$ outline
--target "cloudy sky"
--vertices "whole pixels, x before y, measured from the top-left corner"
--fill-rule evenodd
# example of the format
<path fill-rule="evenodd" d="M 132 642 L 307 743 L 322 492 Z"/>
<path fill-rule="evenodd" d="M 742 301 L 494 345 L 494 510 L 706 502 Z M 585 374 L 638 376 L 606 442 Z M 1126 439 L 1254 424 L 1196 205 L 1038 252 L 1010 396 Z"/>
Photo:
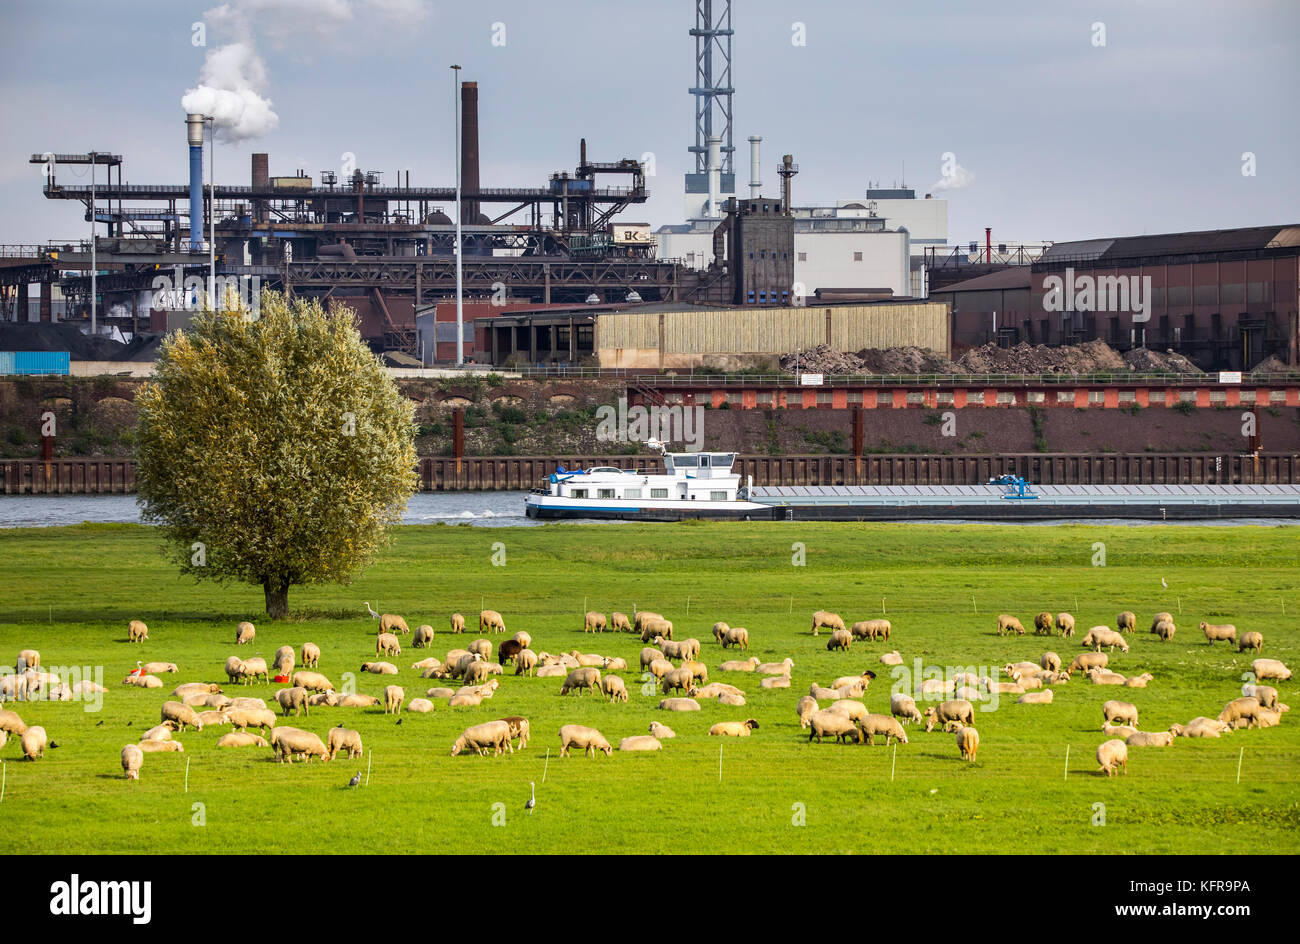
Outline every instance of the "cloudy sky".
<path fill-rule="evenodd" d="M 776 193 L 775 163 L 788 151 L 801 166 L 794 190 L 800 205 L 860 196 L 870 181 L 905 182 L 923 194 L 943 180 L 945 153 L 960 169 L 950 190 L 950 239 L 981 241 L 988 225 L 997 241 L 1050 240 L 1300 222 L 1300 132 L 1294 95 L 1300 87 L 1300 4 L 1292 0 L 1099 0 L 881 3 L 874 0 L 734 0 L 734 76 L 738 184 L 748 182 L 747 136 L 764 135 L 764 191 Z M 449 186 L 454 180 L 452 62 L 480 86 L 482 185 L 542 186 L 550 172 L 573 167 L 583 135 L 594 161 L 655 154 L 651 201 L 623 218 L 662 224 L 682 219 L 682 175 L 691 163 L 694 4 L 686 0 L 478 0 L 453 4 L 434 0 L 133 0 L 4 0 L 0 13 L 0 243 L 26 243 L 83 236 L 84 225 L 72 204 L 42 198 L 40 167 L 26 163 L 31 152 L 109 150 L 123 154 L 126 182 L 184 183 L 187 172 L 182 97 L 227 116 L 227 141 L 217 145 L 217 182 L 247 182 L 252 151 L 269 151 L 273 176 L 338 168 L 350 152 L 362 169 L 383 171 L 386 184 L 406 168 L 414 182 Z M 1253 153 L 1254 175 L 1243 175 L 1243 153 Z"/>

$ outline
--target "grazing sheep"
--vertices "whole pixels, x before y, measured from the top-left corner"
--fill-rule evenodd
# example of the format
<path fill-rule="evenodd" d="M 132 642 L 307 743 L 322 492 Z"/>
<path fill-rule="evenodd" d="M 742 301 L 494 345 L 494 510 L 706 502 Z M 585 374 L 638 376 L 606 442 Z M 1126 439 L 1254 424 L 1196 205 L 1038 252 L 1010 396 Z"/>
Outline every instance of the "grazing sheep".
<path fill-rule="evenodd" d="M 33 761 L 39 757 L 43 757 L 44 751 L 48 743 L 48 739 L 45 729 L 41 726 L 32 725 L 26 728 L 20 736 L 20 746 L 25 760 Z"/>
<path fill-rule="evenodd" d="M 144 753 L 137 745 L 129 744 L 122 748 L 121 755 L 121 766 L 126 780 L 139 780 L 139 774 L 144 758 Z"/>
<path fill-rule="evenodd" d="M 467 685 L 476 685 L 488 680 L 494 669 L 500 672 L 500 666 L 482 660 L 470 663 L 462 674 L 462 680 Z"/>
<path fill-rule="evenodd" d="M 379 698 L 371 695 L 355 694 L 349 694 L 338 697 L 338 707 L 374 707 L 382 703 Z"/>
<path fill-rule="evenodd" d="M 1175 735 L 1168 731 L 1163 732 L 1134 732 L 1125 739 L 1125 743 L 1130 746 L 1170 746 L 1173 742 Z"/>
<path fill-rule="evenodd" d="M 892 693 L 890 700 L 891 715 L 899 717 L 918 723 L 922 722 L 922 715 L 915 703 L 913 697 L 902 693 Z"/>
<path fill-rule="evenodd" d="M 1198 626 L 1211 645 L 1216 641 L 1225 640 L 1233 644 L 1237 643 L 1236 625 L 1228 624 L 1210 624 L 1203 620 Z"/>
<path fill-rule="evenodd" d="M 673 697 L 663 699 L 658 703 L 657 708 L 661 710 L 672 711 L 696 711 L 700 710 L 700 706 L 698 702 L 691 698 L 687 697 Z"/>
<path fill-rule="evenodd" d="M 836 629 L 832 633 L 826 647 L 828 651 L 847 651 L 850 647 L 853 639 L 852 635 L 848 630 Z"/>
<path fill-rule="evenodd" d="M 290 681 L 291 686 L 298 687 L 303 687 L 311 691 L 320 692 L 334 692 L 335 688 L 328 678 L 318 672 L 299 671 L 294 672 Z"/>
<path fill-rule="evenodd" d="M 1044 691 L 1030 692 L 1023 695 L 1017 700 L 1017 704 L 1051 704 L 1054 696 L 1053 690 L 1049 689 L 1042 690 Z"/>
<path fill-rule="evenodd" d="M 139 742 L 136 746 L 144 753 L 169 752 L 184 753 L 184 747 L 181 742 L 175 741 L 146 740 Z"/>
<path fill-rule="evenodd" d="M 731 627 L 726 630 L 720 642 L 723 648 L 736 647 L 747 651 L 749 647 L 749 633 L 746 627 Z"/>
<path fill-rule="evenodd" d="M 730 628 L 726 622 L 719 621 L 714 623 L 711 631 L 715 639 L 721 644 L 726 633 Z"/>
<path fill-rule="evenodd" d="M 675 689 L 685 692 L 693 686 L 694 676 L 691 670 L 687 668 L 677 668 L 669 671 L 664 674 L 661 681 L 661 687 L 665 696 Z"/>
<path fill-rule="evenodd" d="M 1163 642 L 1167 642 L 1173 639 L 1176 632 L 1176 625 L 1171 621 L 1167 620 L 1163 620 L 1158 623 L 1153 631 L 1156 633 Z"/>
<path fill-rule="evenodd" d="M 1127 770 L 1127 747 L 1125 742 L 1117 739 L 1105 741 L 1097 750 L 1096 756 L 1100 767 L 1100 772 L 1105 773 L 1108 777 L 1113 775 L 1118 766 L 1126 776 Z"/>
<path fill-rule="evenodd" d="M 317 668 L 320 657 L 320 649 L 315 643 L 305 642 L 301 648 L 301 653 L 303 666 Z"/>
<path fill-rule="evenodd" d="M 490 748 L 496 757 L 505 752 L 513 753 L 510 728 L 508 722 L 497 720 L 483 723 L 466 728 L 453 744 L 450 756 L 455 756 L 467 750 L 473 750 L 480 756 L 485 756 Z"/>
<path fill-rule="evenodd" d="M 979 733 L 974 727 L 964 726 L 958 729 L 956 733 L 956 741 L 961 758 L 971 762 L 975 762 L 979 744 Z"/>
<path fill-rule="evenodd" d="M 704 663 L 691 659 L 687 659 L 682 661 L 679 668 L 690 670 L 695 680 L 707 684 L 708 682 L 708 671 L 707 667 Z"/>
<path fill-rule="evenodd" d="M 749 737 L 751 730 L 759 728 L 759 722 L 755 719 L 751 718 L 741 722 L 731 721 L 715 723 L 708 731 L 709 736 Z"/>
<path fill-rule="evenodd" d="M 1080 643 L 1085 647 L 1090 647 L 1099 652 L 1102 647 L 1108 646 L 1112 653 L 1117 645 L 1124 652 L 1128 652 L 1128 645 L 1123 635 L 1113 631 L 1105 626 L 1093 626 Z"/>
<path fill-rule="evenodd" d="M 611 628 L 613 631 L 632 632 L 632 626 L 626 614 L 616 611 L 611 614 Z"/>
<path fill-rule="evenodd" d="M 1277 689 L 1269 686 L 1251 685 L 1244 685 L 1242 691 L 1244 696 L 1253 696 L 1264 708 L 1274 709 L 1278 708 L 1278 694 Z"/>
<path fill-rule="evenodd" d="M 764 689 L 785 688 L 790 688 L 790 679 L 788 675 L 775 675 L 761 679 L 760 687 Z"/>
<path fill-rule="evenodd" d="M 327 747 L 330 760 L 333 760 L 339 751 L 344 751 L 349 758 L 363 756 L 363 745 L 361 737 L 357 731 L 338 726 L 330 729 L 327 735 Z"/>
<path fill-rule="evenodd" d="M 137 620 L 131 620 L 128 625 L 128 641 L 132 643 L 142 642 L 148 639 L 148 629 L 144 622 Z"/>
<path fill-rule="evenodd" d="M 387 662 L 363 662 L 360 667 L 360 671 L 372 674 L 382 674 L 394 675 L 398 674 L 398 669 L 394 664 Z"/>
<path fill-rule="evenodd" d="M 531 736 L 529 721 L 521 716 L 510 716 L 499 720 L 503 721 L 508 725 L 511 741 L 519 739 L 519 750 L 525 749 Z"/>
<path fill-rule="evenodd" d="M 264 732 L 273 731 L 276 725 L 276 719 L 274 713 L 268 709 L 246 708 L 232 708 L 226 710 L 226 716 L 229 723 L 238 730 L 243 731 L 250 727 L 256 727 Z"/>
<path fill-rule="evenodd" d="M 1139 725 L 1137 708 L 1133 704 L 1115 700 L 1108 700 L 1103 705 L 1103 716 L 1105 721 L 1112 723 L 1120 722 L 1129 724 L 1135 727 Z"/>
<path fill-rule="evenodd" d="M 503 617 L 499 612 L 492 610 L 481 610 L 479 618 L 479 632 L 482 633 L 486 630 L 490 632 L 506 632 Z"/>
<path fill-rule="evenodd" d="M 937 706 L 930 706 L 924 714 L 926 721 L 926 731 L 930 733 L 937 724 L 946 725 L 951 722 L 960 722 L 967 725 L 973 725 L 974 709 L 969 700 L 946 700 Z"/>
<path fill-rule="evenodd" d="M 236 644 L 241 645 L 253 642 L 255 635 L 255 627 L 251 622 L 243 621 L 238 624 L 236 628 Z"/>
<path fill-rule="evenodd" d="M 416 628 L 413 638 L 412 644 L 413 648 L 427 648 L 432 645 L 434 638 L 434 630 L 432 626 L 428 624 L 422 624 Z"/>
<path fill-rule="evenodd" d="M 519 655 L 526 647 L 518 640 L 510 639 L 502 642 L 498 648 L 498 664 L 503 667 L 509 662 L 515 661 Z"/>
<path fill-rule="evenodd" d="M 1155 677 L 1150 673 L 1144 673 L 1138 676 L 1130 677 L 1125 680 L 1124 685 L 1128 687 L 1139 688 L 1145 688 L 1148 682 L 1152 681 Z"/>
<path fill-rule="evenodd" d="M 856 638 L 862 638 L 874 641 L 879 637 L 888 642 L 892 628 L 890 621 L 885 619 L 873 619 L 853 623 L 850 628 L 851 635 Z"/>
<path fill-rule="evenodd" d="M 1039 666 L 1045 671 L 1049 671 L 1054 673 L 1060 671 L 1061 660 L 1058 654 L 1049 650 L 1041 656 L 1039 662 Z"/>
<path fill-rule="evenodd" d="M 405 692 L 403 688 L 399 686 L 391 685 L 384 688 L 384 714 L 395 713 L 400 714 L 402 709 L 402 703 L 405 698 Z"/>
<path fill-rule="evenodd" d="M 643 647 L 640 653 L 639 661 L 641 669 L 645 670 L 653 662 L 658 659 L 663 659 L 663 652 L 657 648 L 651 647 Z"/>
<path fill-rule="evenodd" d="M 624 682 L 621 677 L 613 675 L 604 675 L 601 682 L 601 691 L 609 697 L 611 702 L 628 702 L 629 696 Z"/>
<path fill-rule="evenodd" d="M 1055 620 L 1052 613 L 1044 611 L 1037 614 L 1034 619 L 1036 635 L 1051 635 L 1055 624 Z"/>
<path fill-rule="evenodd" d="M 187 725 L 193 727 L 198 731 L 202 731 L 202 723 L 194 710 L 180 702 L 168 701 L 162 705 L 160 720 L 165 723 L 170 722 L 176 725 L 177 729 L 183 731 Z"/>
<path fill-rule="evenodd" d="M 251 746 L 264 747 L 268 746 L 267 740 L 257 735 L 245 732 L 231 732 L 218 739 L 216 743 L 216 747 L 247 747 Z"/>
<path fill-rule="evenodd" d="M 857 721 L 869 714 L 867 707 L 862 702 L 849 698 L 834 701 L 827 710 L 835 711 Z"/>
<path fill-rule="evenodd" d="M 781 675 L 790 676 L 794 663 L 792 658 L 788 657 L 780 662 L 768 663 L 761 663 L 756 666 L 755 671 L 760 674 L 773 675 Z"/>
<path fill-rule="evenodd" d="M 16 663 L 16 673 L 23 673 L 26 669 L 39 667 L 41 657 L 39 651 L 32 649 L 25 649 L 19 651 Z"/>
<path fill-rule="evenodd" d="M 676 734 L 671 728 L 659 722 L 655 721 L 650 723 L 649 730 L 651 735 L 661 740 L 675 738 Z"/>
<path fill-rule="evenodd" d="M 1056 622 L 1056 627 L 1060 632 L 1063 637 L 1073 637 L 1075 633 L 1075 620 L 1072 614 L 1065 612 L 1057 613 Z"/>
<path fill-rule="evenodd" d="M 584 633 L 589 632 L 604 632 L 607 625 L 607 621 L 605 616 L 602 612 L 589 611 L 584 614 Z"/>
<path fill-rule="evenodd" d="M 818 743 L 822 743 L 823 738 L 827 736 L 834 736 L 840 742 L 856 737 L 858 729 L 855 721 L 844 714 L 827 709 L 823 709 L 812 714 L 809 720 L 809 742 L 816 738 Z"/>
<path fill-rule="evenodd" d="M 1025 635 L 1025 629 L 1016 617 L 1006 614 L 1002 614 L 998 616 L 997 625 L 997 633 L 999 636 L 1011 633 L 1018 635 Z"/>
<path fill-rule="evenodd" d="M 1108 664 L 1108 654 L 1098 652 L 1090 652 L 1077 655 L 1066 669 L 1066 674 L 1071 676 L 1078 671 L 1086 672 L 1097 668 L 1105 668 Z"/>
<path fill-rule="evenodd" d="M 282 710 L 283 715 L 287 717 L 292 709 L 296 717 L 300 712 L 309 716 L 308 703 L 308 694 L 307 689 L 300 687 L 292 687 L 286 689 L 282 689 L 277 692 L 275 697 Z"/>
<path fill-rule="evenodd" d="M 671 621 L 659 618 L 645 620 L 639 635 L 642 642 L 649 642 L 660 636 L 669 640 L 673 640 L 673 625 Z"/>
<path fill-rule="evenodd" d="M 801 729 L 809 727 L 810 717 L 820 709 L 817 700 L 808 694 L 800 698 L 796 707 L 798 717 L 799 717 Z"/>
<path fill-rule="evenodd" d="M 284 645 L 277 649 L 271 664 L 272 671 L 277 675 L 290 675 L 295 665 L 295 654 L 292 646 Z"/>
<path fill-rule="evenodd" d="M 244 685 L 259 678 L 269 683 L 269 669 L 264 658 L 259 657 L 242 660 L 239 669 L 239 679 Z"/>
<path fill-rule="evenodd" d="M 662 743 L 656 738 L 649 735 L 637 735 L 621 739 L 618 750 L 623 751 L 656 751 L 662 749 Z"/>
<path fill-rule="evenodd" d="M 269 744 L 275 749 L 278 762 L 293 762 L 295 758 L 301 756 L 309 763 L 315 756 L 328 763 L 332 756 L 326 746 L 316 734 L 295 728 L 282 727 L 273 730 Z"/>
<path fill-rule="evenodd" d="M 746 660 L 733 660 L 725 661 L 718 667 L 722 671 L 754 672 L 761 661 L 758 657 L 752 657 Z"/>
<path fill-rule="evenodd" d="M 662 614 L 650 611 L 639 611 L 635 613 L 633 624 L 633 630 L 638 633 L 642 632 L 646 622 L 655 619 L 663 619 Z"/>
<path fill-rule="evenodd" d="M 20 736 L 27 728 L 27 726 L 16 712 L 9 710 L 0 709 L 0 732 Z"/>
<path fill-rule="evenodd" d="M 377 636 L 376 649 L 376 655 L 400 655 L 401 651 L 400 643 L 396 635 L 391 633 L 381 633 Z"/>
<path fill-rule="evenodd" d="M 562 686 L 560 694 L 564 695 L 572 691 L 588 690 L 593 694 L 600 690 L 601 682 L 601 674 L 595 667 L 579 667 L 569 672 Z"/>
<path fill-rule="evenodd" d="M 492 653 L 492 645 L 490 641 L 483 638 L 479 638 L 468 644 L 467 649 L 469 653 L 477 654 L 481 658 L 485 660 L 490 658 Z M 449 657 L 448 661 L 451 661 Z"/>
<path fill-rule="evenodd" d="M 889 653 L 881 654 L 880 661 L 883 665 L 892 666 L 898 666 L 903 664 L 903 660 L 900 653 L 896 650 Z"/>
<path fill-rule="evenodd" d="M 608 756 L 613 752 L 609 743 L 597 729 L 583 725 L 569 724 L 561 727 L 559 734 L 562 746 L 560 756 L 568 756 L 570 748 L 577 747 L 589 756 L 594 758 L 596 751 L 602 751 Z"/>
<path fill-rule="evenodd" d="M 517 655 L 515 660 L 516 666 L 516 675 L 525 674 L 533 674 L 537 666 L 538 660 L 537 654 L 532 649 L 524 648 Z"/>
<path fill-rule="evenodd" d="M 1281 681 L 1290 681 L 1292 674 L 1291 670 L 1280 660 L 1270 659 L 1257 659 L 1252 662 L 1252 670 L 1257 680 L 1275 679 Z"/>
<path fill-rule="evenodd" d="M 1094 669 L 1085 674 L 1093 684 L 1102 685 L 1122 685 L 1126 683 L 1126 677 L 1121 674 L 1110 671 L 1106 669 Z"/>
<path fill-rule="evenodd" d="M 1227 703 L 1216 719 L 1222 722 L 1234 724 L 1240 719 L 1245 719 L 1247 727 L 1255 726 L 1260 711 L 1262 707 L 1257 698 L 1252 696 L 1242 696 Z"/>
<path fill-rule="evenodd" d="M 1173 617 L 1171 613 L 1167 612 L 1160 612 L 1153 616 L 1149 634 L 1157 634 L 1157 627 L 1160 622 L 1168 622 L 1173 623 Z"/>
<path fill-rule="evenodd" d="M 1245 632 L 1240 638 L 1239 645 L 1239 652 L 1250 650 L 1257 652 L 1261 651 L 1263 640 L 1262 633 L 1255 631 Z"/>
<path fill-rule="evenodd" d="M 841 629 L 845 629 L 845 625 L 841 617 L 837 614 L 829 611 L 819 610 L 812 615 L 811 633 L 815 636 L 819 635 L 819 629 L 824 627 L 832 630 Z"/>
<path fill-rule="evenodd" d="M 450 631 L 453 633 L 462 633 L 465 629 L 465 621 L 463 615 L 457 612 L 450 615 Z"/>

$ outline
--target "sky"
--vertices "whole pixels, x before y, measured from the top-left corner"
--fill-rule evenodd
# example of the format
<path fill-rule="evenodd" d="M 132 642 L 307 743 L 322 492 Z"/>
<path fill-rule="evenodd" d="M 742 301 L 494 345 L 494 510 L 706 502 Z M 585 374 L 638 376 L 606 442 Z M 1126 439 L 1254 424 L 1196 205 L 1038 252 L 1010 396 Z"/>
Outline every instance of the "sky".
<path fill-rule="evenodd" d="M 764 193 L 778 193 L 777 162 L 788 152 L 801 167 L 793 188 L 797 206 L 861 197 L 868 185 L 906 185 L 949 199 L 950 242 L 982 241 L 989 226 L 995 242 L 1061 240 L 1300 222 L 1300 55 L 1300 2 L 1181 0 L 1022 2 L 826 0 L 734 0 L 734 133 L 738 190 L 748 193 L 748 135 L 762 134 Z M 215 154 L 217 183 L 246 183 L 252 151 L 269 151 L 272 176 L 340 171 L 350 154 L 361 169 L 382 171 L 387 185 L 408 168 L 413 184 L 454 184 L 454 62 L 479 86 L 482 185 L 543 187 L 551 172 L 574 169 L 582 136 L 596 162 L 654 154 L 650 201 L 620 218 L 657 225 L 682 222 L 682 178 L 693 158 L 694 2 L 687 0 L 474 0 L 207 0 L 3 0 L 0 11 L 0 243 L 39 243 L 85 237 L 79 204 L 44 199 L 40 166 L 27 163 L 32 152 L 108 150 L 124 155 L 123 181 L 184 184 L 187 174 L 182 98 L 218 109 L 228 120 Z M 84 184 L 86 170 L 66 167 L 59 179 Z"/>

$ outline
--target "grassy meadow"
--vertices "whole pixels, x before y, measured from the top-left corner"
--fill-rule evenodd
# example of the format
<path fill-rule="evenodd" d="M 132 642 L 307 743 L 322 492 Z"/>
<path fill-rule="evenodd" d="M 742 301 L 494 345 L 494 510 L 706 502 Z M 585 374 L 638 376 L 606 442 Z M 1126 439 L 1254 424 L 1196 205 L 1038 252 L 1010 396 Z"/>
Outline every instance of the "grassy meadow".
<path fill-rule="evenodd" d="M 102 666 L 107 693 L 98 712 L 77 701 L 6 704 L 59 745 L 36 762 L 23 762 L 16 737 L 3 747 L 0 853 L 508 852 L 513 853 L 921 853 L 926 852 L 1291 853 L 1300 823 L 1300 714 L 1273 729 L 1237 731 L 1218 740 L 1180 739 L 1168 748 L 1130 748 L 1128 775 L 1108 778 L 1096 773 L 1102 702 L 1115 697 L 1138 705 L 1144 731 L 1216 713 L 1235 695 L 1254 655 L 1206 641 L 1196 627 L 1202 618 L 1264 633 L 1264 654 L 1300 668 L 1300 531 L 1293 527 L 949 526 L 692 522 L 676 525 L 397 528 L 388 551 L 350 586 L 294 587 L 289 621 L 266 621 L 260 588 L 194 582 L 178 576 L 146 526 L 90 526 L 0 532 L 0 659 L 12 665 L 20 648 L 37 648 L 45 666 Z M 500 691 L 480 707 L 386 716 L 381 709 L 320 708 L 287 723 L 319 733 L 341 723 L 362 733 L 365 758 L 277 765 L 269 748 L 216 749 L 222 727 L 178 734 L 184 754 L 147 754 L 139 783 L 122 779 L 119 750 L 159 720 L 159 707 L 181 681 L 224 681 L 223 660 L 315 641 L 323 652 L 319 668 L 340 687 L 349 671 L 365 694 L 402 684 L 408 699 L 450 682 L 421 679 L 410 663 L 477 638 L 447 633 L 447 616 L 458 610 L 473 624 L 482 606 L 503 612 L 509 632 L 528 630 L 536 651 L 582 650 L 626 658 L 629 704 L 558 694 L 562 679 L 503 676 Z M 1054 705 L 1017 705 L 1013 695 L 975 719 L 982 740 L 977 764 L 960 760 L 953 735 L 908 727 L 910 743 L 896 747 L 809 743 L 793 707 L 809 685 L 872 668 L 878 675 L 864 699 L 870 710 L 887 714 L 891 677 L 878 656 L 897 647 L 907 665 L 996 667 L 1054 650 L 1068 663 L 1090 625 L 1109 624 L 1126 608 L 1139 615 L 1130 653 L 1111 655 L 1111 667 L 1124 674 L 1154 673 L 1147 689 L 1092 685 L 1080 677 L 1056 687 Z M 634 604 L 672 619 L 677 638 L 698 637 L 711 677 L 745 689 L 744 708 L 705 702 L 697 713 L 664 713 L 642 689 L 637 636 L 582 634 L 583 609 L 632 612 Z M 655 719 L 677 730 L 661 752 L 559 757 L 558 727 L 571 721 L 597 726 L 614 746 Z M 378 631 L 362 602 L 437 630 L 432 651 L 415 650 L 403 635 L 398 677 L 360 674 Z M 718 663 L 747 655 L 722 650 L 709 633 L 716 619 L 749 628 L 753 656 L 795 660 L 790 689 L 761 690 L 754 674 L 717 672 Z M 513 714 L 529 717 L 534 738 L 526 749 L 504 757 L 447 756 L 465 726 Z M 819 607 L 839 612 L 847 622 L 887 615 L 894 638 L 833 653 L 809 631 L 809 615 Z M 120 684 L 138 659 L 176 662 L 181 670 L 153 692 Z M 1074 640 L 1033 636 L 1033 616 L 1042 609 L 1073 612 L 1079 628 Z M 708 737 L 711 723 L 754 717 L 761 727 L 746 739 Z M 1146 633 L 1153 612 L 1168 609 L 1176 616 L 1178 636 L 1167 644 Z M 999 638 L 994 625 L 1000 612 L 1018 615 L 1029 635 Z M 247 618 L 258 626 L 252 646 L 234 645 L 234 625 Z M 148 622 L 148 643 L 126 642 L 129 619 Z M 277 685 L 222 686 L 272 701 Z M 1300 702 L 1290 682 L 1278 685 L 1284 702 Z M 530 780 L 536 782 L 537 809 L 525 812 Z M 346 787 L 358 769 L 369 785 Z"/>

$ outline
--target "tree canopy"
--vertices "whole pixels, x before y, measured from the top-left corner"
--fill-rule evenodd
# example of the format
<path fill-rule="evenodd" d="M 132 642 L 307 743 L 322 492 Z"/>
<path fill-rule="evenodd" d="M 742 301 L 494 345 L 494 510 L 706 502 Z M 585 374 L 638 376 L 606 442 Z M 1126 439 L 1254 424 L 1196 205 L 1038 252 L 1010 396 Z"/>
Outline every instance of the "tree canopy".
<path fill-rule="evenodd" d="M 162 343 L 154 377 L 140 392 L 136 485 L 144 518 L 159 524 L 183 571 L 201 579 L 236 580 L 263 586 L 268 616 L 286 616 L 290 585 L 346 581 L 386 543 L 388 528 L 397 522 L 417 483 L 412 409 L 357 332 L 349 309 L 323 310 L 318 301 L 267 292 L 262 295 L 259 318 L 237 309 L 203 313 Z"/>

